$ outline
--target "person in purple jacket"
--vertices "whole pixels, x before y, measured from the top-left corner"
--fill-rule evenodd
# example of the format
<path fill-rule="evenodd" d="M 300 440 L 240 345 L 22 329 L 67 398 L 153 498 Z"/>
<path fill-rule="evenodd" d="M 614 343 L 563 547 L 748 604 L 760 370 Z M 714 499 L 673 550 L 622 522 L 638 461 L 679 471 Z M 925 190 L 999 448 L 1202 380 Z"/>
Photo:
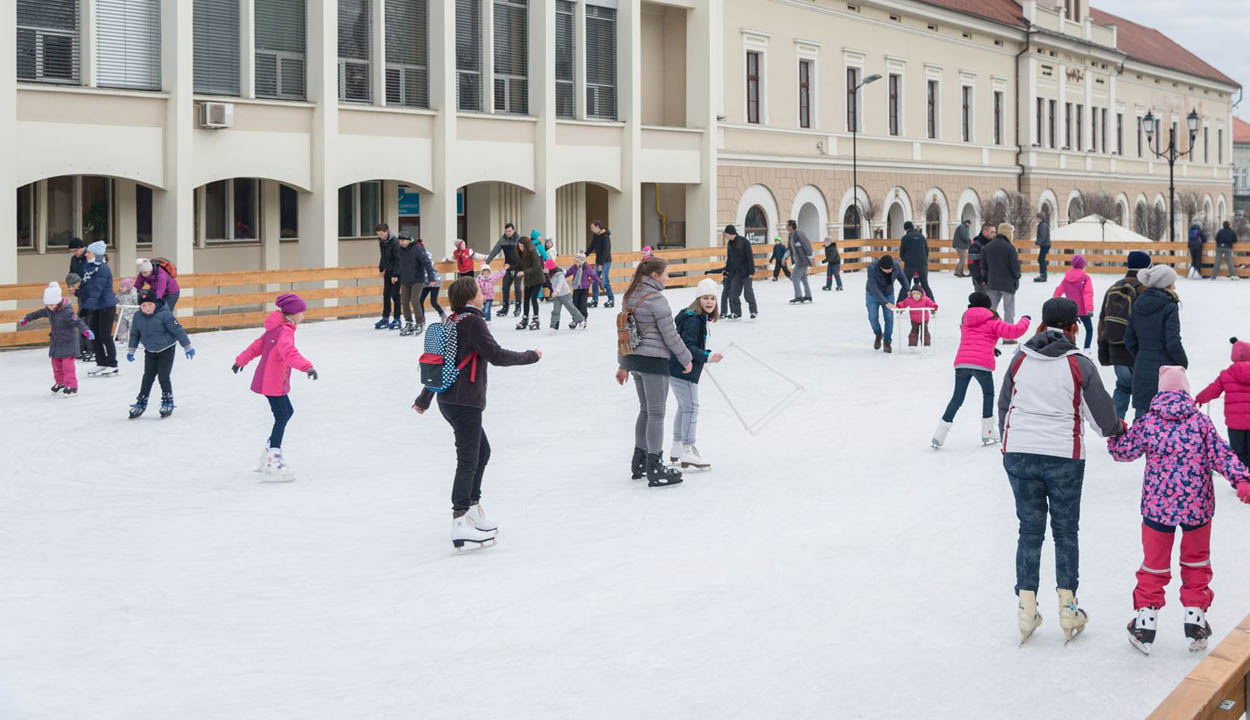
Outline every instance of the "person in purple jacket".
<path fill-rule="evenodd" d="M 142 291 L 145 285 L 149 287 L 155 292 L 156 298 L 162 300 L 165 308 L 173 314 L 180 295 L 180 288 L 175 278 L 163 267 L 154 264 L 148 259 L 141 258 L 136 261 L 138 271 L 135 280 L 134 286 L 136 291 Z"/>

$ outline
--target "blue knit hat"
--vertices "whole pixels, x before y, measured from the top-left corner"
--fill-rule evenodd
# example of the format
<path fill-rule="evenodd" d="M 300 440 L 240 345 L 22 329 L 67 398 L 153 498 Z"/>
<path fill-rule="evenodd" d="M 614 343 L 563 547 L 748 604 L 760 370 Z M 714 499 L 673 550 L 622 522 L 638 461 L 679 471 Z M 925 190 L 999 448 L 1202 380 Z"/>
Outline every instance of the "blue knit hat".
<path fill-rule="evenodd" d="M 1133 251 L 1129 253 L 1127 261 L 1127 268 L 1130 270 L 1142 270 L 1150 267 L 1152 263 L 1150 256 L 1146 252 L 1140 251 Z"/>
<path fill-rule="evenodd" d="M 87 247 L 87 252 L 99 257 L 106 254 L 107 247 L 105 242 L 101 241 L 97 241 L 90 243 Z"/>
<path fill-rule="evenodd" d="M 537 240 L 542 237 L 540 232 L 536 229 L 532 229 L 530 235 L 531 240 Z"/>

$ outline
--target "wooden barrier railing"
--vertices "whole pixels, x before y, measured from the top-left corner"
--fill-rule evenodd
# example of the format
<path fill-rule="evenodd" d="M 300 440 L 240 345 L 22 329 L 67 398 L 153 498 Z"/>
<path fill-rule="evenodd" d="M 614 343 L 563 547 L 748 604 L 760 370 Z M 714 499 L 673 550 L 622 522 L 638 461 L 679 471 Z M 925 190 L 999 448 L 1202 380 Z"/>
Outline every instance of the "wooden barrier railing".
<path fill-rule="evenodd" d="M 1250 701 L 1250 616 L 1246 616 L 1235 629 L 1198 664 L 1149 716 L 1149 720 L 1235 720 L 1246 715 Z"/>

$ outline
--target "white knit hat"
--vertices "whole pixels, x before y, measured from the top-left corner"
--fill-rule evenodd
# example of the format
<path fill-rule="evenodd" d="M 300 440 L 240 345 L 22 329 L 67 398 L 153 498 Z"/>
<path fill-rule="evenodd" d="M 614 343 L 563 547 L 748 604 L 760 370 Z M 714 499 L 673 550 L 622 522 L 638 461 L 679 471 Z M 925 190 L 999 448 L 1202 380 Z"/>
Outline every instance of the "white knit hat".
<path fill-rule="evenodd" d="M 140 258 L 135 262 L 140 272 L 144 274 L 150 274 L 153 269 L 152 263 L 148 259 Z"/>
<path fill-rule="evenodd" d="M 1138 272 L 1138 280 L 1145 286 L 1149 288 L 1168 288 L 1175 284 L 1178 278 L 1177 273 L 1171 267 L 1164 265 L 1154 265 L 1154 266 Z"/>
<path fill-rule="evenodd" d="M 43 293 L 43 303 L 46 305 L 56 305 L 61 303 L 63 298 L 62 291 L 59 284 L 55 282 L 50 282 L 48 286 Z"/>
<path fill-rule="evenodd" d="M 697 285 L 697 297 L 709 296 L 718 297 L 719 293 L 717 282 L 710 278 L 703 278 Z"/>

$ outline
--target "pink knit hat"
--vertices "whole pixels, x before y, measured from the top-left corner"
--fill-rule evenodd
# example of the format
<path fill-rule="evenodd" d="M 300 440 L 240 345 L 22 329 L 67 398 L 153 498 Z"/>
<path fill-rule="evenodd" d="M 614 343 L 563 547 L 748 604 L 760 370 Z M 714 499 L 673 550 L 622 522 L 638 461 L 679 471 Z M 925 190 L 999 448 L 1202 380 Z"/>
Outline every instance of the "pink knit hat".
<path fill-rule="evenodd" d="M 289 293 L 285 293 L 278 296 L 275 301 L 275 305 L 286 315 L 292 315 L 304 312 L 307 308 L 306 302 L 296 294 Z"/>
<path fill-rule="evenodd" d="M 1229 339 L 1232 344 L 1231 358 L 1233 362 L 1245 362 L 1250 361 L 1250 342 L 1240 341 L 1234 337 Z"/>
<path fill-rule="evenodd" d="M 1076 254 L 1071 258 L 1070 263 L 1071 266 L 1076 269 L 1084 269 L 1087 264 L 1086 258 L 1080 254 Z"/>
<path fill-rule="evenodd" d="M 1184 368 L 1180 366 L 1162 366 L 1159 371 L 1158 392 L 1173 391 L 1182 391 L 1188 393 L 1190 392 L 1190 386 Z"/>

